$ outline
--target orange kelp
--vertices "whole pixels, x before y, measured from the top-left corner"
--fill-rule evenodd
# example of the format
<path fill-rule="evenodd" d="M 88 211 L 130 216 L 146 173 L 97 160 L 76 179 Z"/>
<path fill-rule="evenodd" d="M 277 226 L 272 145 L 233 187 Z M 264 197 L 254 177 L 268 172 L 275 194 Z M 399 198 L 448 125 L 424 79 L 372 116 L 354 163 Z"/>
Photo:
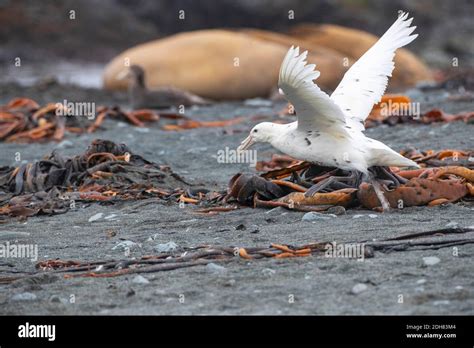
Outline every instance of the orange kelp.
<path fill-rule="evenodd" d="M 237 174 L 230 180 L 226 201 L 230 202 L 235 201 L 242 205 L 249 205 L 255 207 L 283 207 L 291 210 L 306 211 L 325 211 L 332 207 L 338 206 L 348 208 L 361 206 L 370 209 L 378 209 L 380 203 L 371 184 L 362 181 L 360 175 L 353 178 L 344 170 L 314 165 L 286 157 L 282 158 L 275 156 L 271 162 L 258 163 L 256 167 L 273 169 L 260 175 Z M 369 169 L 382 184 L 383 191 L 392 208 L 401 208 L 422 205 L 432 206 L 455 201 L 474 195 L 474 151 L 449 150 L 420 152 L 408 150 L 401 153 L 420 164 L 421 169 L 413 170 L 401 170 L 395 167 L 391 168 L 374 167 Z M 311 197 L 306 197 L 304 193 L 312 186 L 331 178 L 350 178 L 350 180 L 333 180 L 325 189 Z"/>

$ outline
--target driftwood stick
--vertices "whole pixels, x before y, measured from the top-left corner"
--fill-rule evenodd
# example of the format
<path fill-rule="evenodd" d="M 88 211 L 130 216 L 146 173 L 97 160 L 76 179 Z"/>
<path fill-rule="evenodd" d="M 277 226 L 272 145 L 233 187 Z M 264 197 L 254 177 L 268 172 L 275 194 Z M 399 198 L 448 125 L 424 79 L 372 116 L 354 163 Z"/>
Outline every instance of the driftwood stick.
<path fill-rule="evenodd" d="M 459 234 L 471 232 L 474 232 L 474 228 L 444 228 L 444 229 L 422 232 L 404 235 L 392 238 L 386 239 L 384 240 L 387 241 L 401 240 L 408 239 L 412 239 L 424 236 L 432 235 L 437 234 Z"/>

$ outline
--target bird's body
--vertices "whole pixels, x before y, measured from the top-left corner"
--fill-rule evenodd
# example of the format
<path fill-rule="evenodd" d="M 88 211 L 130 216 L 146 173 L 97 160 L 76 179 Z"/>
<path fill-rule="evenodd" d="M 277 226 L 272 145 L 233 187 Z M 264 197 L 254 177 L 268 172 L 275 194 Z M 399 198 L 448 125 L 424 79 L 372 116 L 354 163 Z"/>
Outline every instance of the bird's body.
<path fill-rule="evenodd" d="M 415 39 L 417 35 L 410 35 L 416 27 L 409 27 L 413 19 L 407 19 L 408 14 L 402 14 L 374 46 L 365 53 L 346 73 L 339 85 L 331 96 L 320 90 L 313 80 L 317 79 L 320 73 L 314 70 L 315 64 L 306 65 L 307 52 L 299 53 L 299 48 L 290 48 L 281 65 L 279 79 L 279 89 L 295 108 L 298 120 L 284 125 L 267 122 L 260 123 L 252 129 L 248 138 L 243 141 L 239 149 L 243 150 L 255 142 L 267 142 L 280 151 L 295 158 L 326 166 L 336 167 L 351 171 L 356 170 L 366 174 L 371 166 L 417 166 L 417 164 L 399 154 L 381 142 L 364 136 L 364 123 L 374 104 L 380 101 L 394 67 L 393 59 L 396 49 L 405 45 Z"/>
<path fill-rule="evenodd" d="M 365 129 L 364 122 L 375 104 L 381 100 L 394 67 L 393 59 L 397 48 L 403 47 L 415 39 L 418 35 L 410 35 L 417 27 L 410 27 L 413 18 L 408 19 L 408 13 L 402 13 L 388 30 L 345 74 L 340 83 L 331 96 L 322 91 L 313 81 L 319 77 L 320 71 L 314 70 L 315 64 L 306 64 L 307 50 L 299 55 L 299 48 L 290 47 L 281 65 L 278 84 L 280 91 L 294 107 L 298 118 L 295 122 L 284 125 L 266 122 L 256 125 L 239 147 L 239 151 L 244 150 L 256 142 L 267 142 L 280 151 L 295 158 L 326 166 L 335 167 L 355 173 L 360 171 L 372 184 L 384 210 L 388 210 L 390 206 L 384 196 L 380 184 L 369 173 L 369 167 L 387 167 L 394 166 L 419 167 L 416 163 L 402 156 L 381 142 L 367 137 L 362 133 Z M 305 194 L 310 197 L 336 179 L 332 177 L 325 183 L 319 183 L 310 188 Z"/>
<path fill-rule="evenodd" d="M 370 138 L 359 132 L 348 132 L 352 138 L 349 139 L 344 136 L 327 133 L 316 130 L 299 130 L 297 121 L 287 124 L 279 124 L 269 123 L 269 127 L 274 128 L 275 135 L 269 142 L 274 148 L 295 158 L 317 164 L 330 167 L 336 167 L 346 170 L 357 170 L 367 174 L 367 169 L 373 166 L 418 166 L 414 162 L 402 156 L 381 142 Z M 353 146 L 356 142 L 357 146 Z"/>

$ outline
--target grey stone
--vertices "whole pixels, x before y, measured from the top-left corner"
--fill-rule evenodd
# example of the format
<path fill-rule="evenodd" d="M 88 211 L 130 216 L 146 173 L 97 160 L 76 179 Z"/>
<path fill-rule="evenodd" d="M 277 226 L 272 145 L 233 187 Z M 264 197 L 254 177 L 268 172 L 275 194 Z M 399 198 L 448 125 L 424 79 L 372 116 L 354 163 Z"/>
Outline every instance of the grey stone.
<path fill-rule="evenodd" d="M 316 212 L 309 212 L 305 214 L 304 214 L 302 218 L 302 221 L 306 221 L 313 222 L 319 220 L 329 220 L 337 216 L 333 214 L 324 214 Z"/>
<path fill-rule="evenodd" d="M 113 250 L 118 250 L 122 251 L 131 250 L 140 246 L 138 243 L 128 240 L 124 241 L 123 241 L 115 245 L 112 249 Z"/>
<path fill-rule="evenodd" d="M 345 215 L 346 213 L 346 209 L 342 206 L 333 206 L 335 207 L 330 207 L 327 211 L 327 213 L 337 215 Z"/>
<path fill-rule="evenodd" d="M 423 257 L 423 261 L 424 265 L 428 266 L 432 266 L 437 264 L 441 261 L 438 257 L 434 256 L 431 256 L 427 257 Z"/>
<path fill-rule="evenodd" d="M 376 214 L 357 214 L 352 217 L 355 219 L 366 217 L 373 219 L 377 218 L 379 216 Z"/>
<path fill-rule="evenodd" d="M 158 252 L 169 252 L 178 249 L 178 245 L 175 242 L 171 241 L 170 242 L 159 244 L 154 247 L 154 249 Z"/>
<path fill-rule="evenodd" d="M 53 303 L 61 303 L 61 298 L 57 295 L 52 295 L 49 299 L 50 302 Z"/>
<path fill-rule="evenodd" d="M 262 268 L 262 272 L 265 276 L 269 277 L 273 276 L 276 272 L 275 270 L 268 268 L 264 268 L 263 270 Z"/>
<path fill-rule="evenodd" d="M 96 214 L 95 214 L 88 219 L 88 222 L 93 222 L 98 220 L 102 218 L 104 214 L 102 213 L 98 213 Z"/>
<path fill-rule="evenodd" d="M 13 301 L 33 301 L 37 299 L 37 296 L 34 294 L 29 292 L 25 292 L 23 293 L 19 293 L 12 296 L 11 299 Z"/>
<path fill-rule="evenodd" d="M 206 265 L 207 272 L 208 271 L 212 273 L 219 274 L 224 273 L 228 270 L 225 267 L 218 265 L 214 263 L 210 263 Z"/>
<path fill-rule="evenodd" d="M 367 284 L 359 283 L 355 285 L 354 285 L 352 289 L 351 288 L 351 293 L 356 295 L 361 293 L 367 290 L 368 288 Z"/>
<path fill-rule="evenodd" d="M 117 219 L 118 215 L 113 213 L 111 214 L 110 214 L 104 217 L 105 220 L 117 220 L 116 217 Z"/>
<path fill-rule="evenodd" d="M 72 148 L 74 145 L 71 141 L 67 140 L 64 140 L 60 142 L 56 147 L 58 149 Z"/>
<path fill-rule="evenodd" d="M 140 275 L 138 275 L 133 278 L 132 282 L 136 284 L 148 284 L 151 282 L 148 279 Z"/>

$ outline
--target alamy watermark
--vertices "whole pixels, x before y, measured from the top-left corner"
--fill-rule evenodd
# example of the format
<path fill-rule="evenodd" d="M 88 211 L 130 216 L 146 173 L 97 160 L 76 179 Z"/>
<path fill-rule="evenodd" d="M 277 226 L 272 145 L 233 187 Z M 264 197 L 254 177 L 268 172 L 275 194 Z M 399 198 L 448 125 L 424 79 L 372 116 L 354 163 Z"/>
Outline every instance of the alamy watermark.
<path fill-rule="evenodd" d="M 357 259 L 357 261 L 363 261 L 365 257 L 365 243 L 347 243 L 339 244 L 335 242 L 332 242 L 325 245 L 325 257 L 332 258 L 348 258 Z"/>
<path fill-rule="evenodd" d="M 69 116 L 86 117 L 90 120 L 94 119 L 96 114 L 96 109 L 95 102 L 71 102 L 64 99 L 62 103 L 56 103 L 56 110 L 55 112 L 57 116 Z"/>
<path fill-rule="evenodd" d="M 248 163 L 250 167 L 255 167 L 257 163 L 257 150 L 248 150 L 238 151 L 234 149 L 228 148 L 230 147 L 225 147 L 225 148 L 217 151 L 217 163 Z"/>
<path fill-rule="evenodd" d="M 55 341 L 55 337 L 56 327 L 54 324 L 46 325 L 31 324 L 27 321 L 24 325 L 19 325 L 18 330 L 18 338 L 46 338 L 50 341 Z"/>
<path fill-rule="evenodd" d="M 387 101 L 389 102 L 384 102 L 380 104 L 380 111 L 382 116 L 409 116 L 415 119 L 419 119 L 421 115 L 420 112 L 420 102 L 403 102 L 399 103 L 394 101 L 393 103 L 391 99 Z"/>
<path fill-rule="evenodd" d="M 4 244 L 0 244 L 0 258 L 29 258 L 32 262 L 36 262 L 38 259 L 38 244 L 11 244 L 8 241 Z"/>

